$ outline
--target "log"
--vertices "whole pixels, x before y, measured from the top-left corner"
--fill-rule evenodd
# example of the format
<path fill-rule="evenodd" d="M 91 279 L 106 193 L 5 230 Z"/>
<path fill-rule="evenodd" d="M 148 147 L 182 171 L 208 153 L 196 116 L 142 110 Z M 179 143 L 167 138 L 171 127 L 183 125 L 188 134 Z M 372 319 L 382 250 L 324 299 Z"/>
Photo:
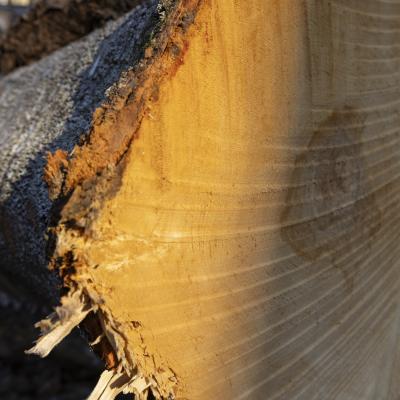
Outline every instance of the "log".
<path fill-rule="evenodd" d="M 61 276 L 64 294 L 53 315 L 39 324 L 43 335 L 29 352 L 45 356 L 75 325 L 84 324 L 107 366 L 89 400 L 112 398 L 122 391 L 146 400 L 148 393 L 158 399 L 275 399 L 397 400 L 400 394 L 399 223 L 399 147 L 400 91 L 398 71 L 400 19 L 400 2 L 367 0 L 250 0 L 242 3 L 225 0 L 175 0 L 149 3 L 115 24 L 97 32 L 30 67 L 16 71 L 1 81 L 1 103 L 10 98 L 10 107 L 1 106 L 2 167 L 2 257 L 10 267 L 1 269 L 7 277 L 16 272 L 30 284 L 47 263 Z M 51 200 L 41 179 L 42 167 Z M 45 164 L 42 155 L 50 150 Z"/>

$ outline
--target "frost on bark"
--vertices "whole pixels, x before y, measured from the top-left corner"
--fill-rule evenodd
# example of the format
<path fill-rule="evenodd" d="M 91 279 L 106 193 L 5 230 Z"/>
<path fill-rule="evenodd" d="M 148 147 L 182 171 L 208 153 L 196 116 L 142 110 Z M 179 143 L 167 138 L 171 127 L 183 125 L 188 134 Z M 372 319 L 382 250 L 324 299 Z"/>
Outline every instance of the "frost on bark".
<path fill-rule="evenodd" d="M 399 337 L 399 154 L 398 150 L 399 90 L 396 74 L 399 5 L 395 2 L 310 0 L 292 1 L 168 0 L 150 2 L 37 63 L 12 73 L 0 82 L 0 96 L 10 102 L 0 109 L 0 132 L 3 146 L 1 229 L 3 274 L 54 299 L 54 286 L 43 268 L 47 265 L 59 275 L 64 295 L 54 314 L 38 324 L 43 334 L 30 352 L 44 355 L 78 323 L 86 329 L 91 344 L 106 364 L 89 400 L 114 398 L 118 393 L 132 393 L 142 400 L 150 394 L 158 399 L 290 399 L 331 398 L 346 400 L 398 399 L 400 390 L 397 378 L 400 366 Z"/>

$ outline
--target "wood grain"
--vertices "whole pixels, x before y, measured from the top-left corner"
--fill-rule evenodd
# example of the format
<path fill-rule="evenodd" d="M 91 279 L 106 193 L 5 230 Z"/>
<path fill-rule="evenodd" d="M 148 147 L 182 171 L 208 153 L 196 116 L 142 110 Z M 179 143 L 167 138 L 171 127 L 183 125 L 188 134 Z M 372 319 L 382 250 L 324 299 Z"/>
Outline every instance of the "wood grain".
<path fill-rule="evenodd" d="M 86 262 L 75 278 L 94 299 L 101 299 L 100 308 L 116 330 L 109 337 L 122 339 L 117 347 L 127 361 L 146 375 L 176 381 L 176 399 L 282 400 L 319 399 L 356 400 L 397 400 L 399 395 L 399 253 L 399 173 L 399 114 L 400 1 L 366 0 L 255 0 L 241 1 L 210 0 L 202 2 L 194 25 L 187 35 L 187 50 L 181 65 L 160 87 L 157 96 L 147 103 L 147 111 L 127 156 L 119 190 L 104 203 L 87 237 L 77 239 L 68 229 L 60 234 L 60 253 L 74 245 Z"/>

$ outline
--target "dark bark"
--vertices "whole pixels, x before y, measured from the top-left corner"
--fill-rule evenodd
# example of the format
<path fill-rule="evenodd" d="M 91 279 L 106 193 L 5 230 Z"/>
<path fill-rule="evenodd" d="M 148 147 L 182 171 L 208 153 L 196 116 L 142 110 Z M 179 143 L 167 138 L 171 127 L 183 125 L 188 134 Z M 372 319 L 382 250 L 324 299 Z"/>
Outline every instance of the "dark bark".
<path fill-rule="evenodd" d="M 157 4 L 153 1 L 117 21 L 107 24 L 105 28 L 97 30 L 84 39 L 69 46 L 36 64 L 16 71 L 0 80 L 0 140 L 1 152 L 0 177 L 1 181 L 0 196 L 0 276 L 5 276 L 10 286 L 18 287 L 17 291 L 26 297 L 37 296 L 39 292 L 44 298 L 56 298 L 57 283 L 47 270 L 46 238 L 52 205 L 43 176 L 47 153 L 60 148 L 69 153 L 90 127 L 93 112 L 107 98 L 106 91 L 120 78 L 121 72 L 135 65 L 140 59 L 144 43 L 152 26 Z"/>
<path fill-rule="evenodd" d="M 116 21 L 111 22 L 37 62 L 17 69 L 0 79 L 0 295 L 4 300 L 4 307 L 0 304 L 0 317 L 4 323 L 0 338 L 6 342 L 10 332 L 19 333 L 21 340 L 15 348 L 19 361 L 17 367 L 24 375 L 27 368 L 21 350 L 29 348 L 34 338 L 33 323 L 48 314 L 59 300 L 61 283 L 57 274 L 48 270 L 49 259 L 52 255 L 52 242 L 49 227 L 57 222 L 59 211 L 67 198 L 52 201 L 44 176 L 49 153 L 62 149 L 61 154 L 71 154 L 75 146 L 85 142 L 93 121 L 94 111 L 111 100 L 116 83 L 123 81 L 124 71 L 139 69 L 147 55 L 145 50 L 152 41 L 163 11 L 159 6 L 160 1 L 150 0 L 139 6 Z M 79 362 L 82 345 L 76 337 L 59 349 L 47 364 L 47 368 L 56 369 L 61 360 L 74 368 L 75 363 Z M 13 351 L 0 354 L 0 375 L 8 374 Z M 48 47 L 23 60 L 28 63 L 46 54 Z M 0 381 L 0 394 L 11 385 Z M 86 7 L 91 3 L 106 4 L 114 2 L 102 1 L 88 1 Z M 65 361 L 69 353 L 74 353 L 73 362 Z M 17 305 L 18 310 L 9 312 L 12 304 Z M 102 23 L 109 18 L 109 14 L 100 14 L 104 16 Z M 41 399 L 51 398 L 39 393 Z M 86 2 L 75 1 L 78 6 Z M 23 49 L 20 43 L 15 49 Z M 11 68 L 21 65 L 15 62 Z M 133 3 L 125 0 L 124 4 Z"/>
<path fill-rule="evenodd" d="M 91 124 L 93 111 L 107 99 L 106 90 L 119 80 L 122 71 L 134 66 L 141 57 L 143 45 L 147 39 L 156 13 L 156 1 L 152 1 L 145 7 L 140 7 L 115 22 L 109 22 L 105 27 L 62 49 L 37 63 L 19 69 L 0 80 L 0 317 L 1 321 L 0 340 L 0 397 L 9 399 L 34 398 L 49 399 L 58 393 L 57 399 L 83 399 L 94 385 L 99 373 L 99 368 L 78 335 L 68 340 L 50 358 L 43 361 L 23 354 L 23 350 L 29 348 L 38 335 L 32 324 L 48 314 L 59 298 L 59 286 L 58 277 L 48 271 L 48 251 L 47 230 L 56 206 L 50 199 L 43 175 L 47 154 L 61 148 L 68 152 L 83 139 Z M 79 368 L 79 362 L 85 363 L 85 368 Z"/>

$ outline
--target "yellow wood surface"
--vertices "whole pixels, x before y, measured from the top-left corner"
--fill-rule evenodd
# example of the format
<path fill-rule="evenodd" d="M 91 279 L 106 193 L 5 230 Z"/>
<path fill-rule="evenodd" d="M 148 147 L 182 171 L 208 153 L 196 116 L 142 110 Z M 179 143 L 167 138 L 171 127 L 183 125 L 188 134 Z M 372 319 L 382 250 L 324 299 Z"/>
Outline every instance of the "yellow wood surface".
<path fill-rule="evenodd" d="M 158 100 L 151 103 L 131 149 L 120 191 L 105 205 L 84 248 L 93 292 L 98 293 L 128 344 L 124 352 L 135 358 L 143 371 L 156 374 L 168 366 L 178 378 L 176 399 L 203 400 L 398 400 L 400 394 L 399 311 L 400 225 L 399 221 L 400 23 L 400 1 L 358 0 L 205 0 L 187 38 L 189 48 L 176 74 L 161 86 Z"/>

